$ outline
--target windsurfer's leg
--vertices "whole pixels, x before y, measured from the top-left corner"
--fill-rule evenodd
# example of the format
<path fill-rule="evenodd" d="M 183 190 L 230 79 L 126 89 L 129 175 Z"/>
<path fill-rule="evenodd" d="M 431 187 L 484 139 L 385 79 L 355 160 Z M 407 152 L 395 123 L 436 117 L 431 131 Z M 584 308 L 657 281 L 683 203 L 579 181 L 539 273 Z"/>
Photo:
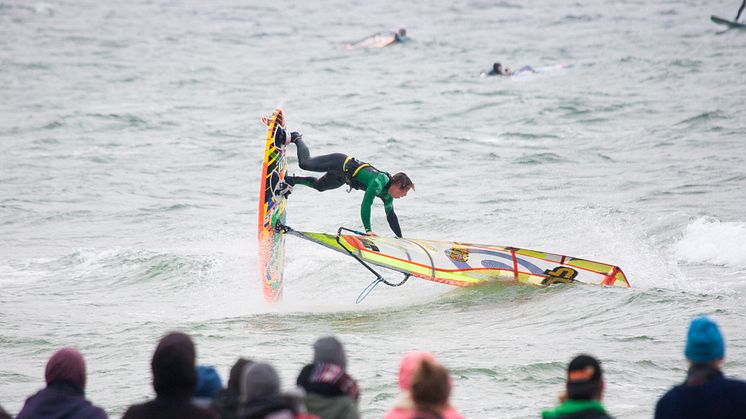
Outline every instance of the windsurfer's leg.
<path fill-rule="evenodd" d="M 319 191 L 324 191 L 338 188 L 345 184 L 344 180 L 340 172 L 329 172 L 320 178 L 316 180 L 316 181 L 313 187 Z"/>
<path fill-rule="evenodd" d="M 296 144 L 299 163 L 300 168 L 305 170 L 319 172 L 324 172 L 341 171 L 343 163 L 347 157 L 345 154 L 335 153 L 313 157 L 310 157 L 310 151 L 301 138 L 293 142 Z"/>
<path fill-rule="evenodd" d="M 739 9 L 735 19 L 736 22 L 738 22 L 742 12 L 746 6 L 746 0 L 743 0 L 742 4 Z"/>
<path fill-rule="evenodd" d="M 303 185 L 315 189 L 321 192 L 328 190 L 339 188 L 341 186 L 345 183 L 341 173 L 337 172 L 330 172 L 319 178 L 308 176 L 309 177 L 297 176 L 286 176 L 285 180 L 287 184 L 292 185 L 290 186 Z"/>

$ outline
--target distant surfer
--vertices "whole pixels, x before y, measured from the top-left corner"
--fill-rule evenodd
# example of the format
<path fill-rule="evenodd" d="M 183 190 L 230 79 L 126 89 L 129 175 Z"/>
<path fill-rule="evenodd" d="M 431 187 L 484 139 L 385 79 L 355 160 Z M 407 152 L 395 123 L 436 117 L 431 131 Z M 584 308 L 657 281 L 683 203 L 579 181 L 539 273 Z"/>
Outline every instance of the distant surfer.
<path fill-rule="evenodd" d="M 373 34 L 359 41 L 347 45 L 347 48 L 381 48 L 398 43 L 402 43 L 409 40 L 406 29 L 401 28 L 396 31 L 384 31 Z"/>
<path fill-rule="evenodd" d="M 513 76 L 523 72 L 527 72 L 536 73 L 536 71 L 532 66 L 527 65 L 515 71 L 503 66 L 500 62 L 495 62 L 492 69 L 488 72 L 483 72 L 482 75 L 487 76 Z"/>
<path fill-rule="evenodd" d="M 404 42 L 408 40 L 406 29 L 402 28 L 400 28 L 394 35 L 395 42 Z M 740 9 L 739 11 L 739 16 L 740 14 Z M 743 9 L 743 6 L 740 8 Z"/>
<path fill-rule="evenodd" d="M 289 143 L 295 143 L 297 150 L 299 165 L 301 169 L 316 172 L 326 172 L 321 178 L 296 176 L 285 176 L 285 182 L 278 185 L 276 193 L 288 195 L 295 185 L 302 185 L 313 188 L 320 192 L 338 188 L 346 184 L 352 189 L 365 191 L 360 212 L 363 225 L 367 234 L 376 235 L 372 230 L 370 220 L 372 203 L 377 196 L 382 200 L 388 223 L 391 229 L 397 237 L 402 237 L 401 229 L 393 207 L 393 200 L 406 196 L 410 189 L 414 190 L 415 186 L 411 180 L 405 173 L 401 172 L 391 175 L 377 169 L 371 165 L 341 153 L 335 153 L 312 157 L 308 148 L 303 141 L 300 133 L 292 132 L 289 139 L 283 128 L 278 125 L 275 137 L 278 146 Z"/>

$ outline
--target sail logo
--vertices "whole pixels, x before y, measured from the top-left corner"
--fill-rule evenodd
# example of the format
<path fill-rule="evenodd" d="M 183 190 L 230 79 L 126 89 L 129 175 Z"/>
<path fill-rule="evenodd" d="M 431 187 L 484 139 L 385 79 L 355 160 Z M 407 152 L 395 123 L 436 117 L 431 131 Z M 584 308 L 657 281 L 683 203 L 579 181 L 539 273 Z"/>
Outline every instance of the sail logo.
<path fill-rule="evenodd" d="M 578 272 L 574 269 L 567 267 L 557 267 L 551 270 L 548 269 L 544 271 L 544 274 L 549 275 L 542 281 L 542 285 L 550 285 L 558 283 L 569 283 L 574 282 Z"/>
<path fill-rule="evenodd" d="M 452 261 L 457 262 L 461 262 L 463 263 L 468 261 L 469 257 L 469 250 L 466 248 L 457 247 L 453 247 L 446 250 L 445 253 Z"/>

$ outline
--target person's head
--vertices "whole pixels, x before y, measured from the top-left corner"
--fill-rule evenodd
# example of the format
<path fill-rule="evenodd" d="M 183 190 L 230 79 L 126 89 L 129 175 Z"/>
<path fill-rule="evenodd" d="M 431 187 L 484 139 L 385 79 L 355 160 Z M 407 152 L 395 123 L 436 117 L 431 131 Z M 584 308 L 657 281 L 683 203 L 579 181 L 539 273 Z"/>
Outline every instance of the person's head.
<path fill-rule="evenodd" d="M 398 172 L 391 177 L 391 184 L 388 189 L 388 193 L 394 198 L 397 199 L 406 196 L 410 189 L 415 191 L 415 185 L 411 180 L 406 174 L 402 172 Z"/>
<path fill-rule="evenodd" d="M 568 366 L 566 388 L 567 394 L 567 398 L 571 400 L 601 400 L 604 388 L 604 383 L 601 366 L 597 360 L 592 356 L 581 354 L 573 359 Z"/>
<path fill-rule="evenodd" d="M 276 371 L 270 364 L 259 362 L 244 366 L 242 373 L 240 391 L 240 400 L 242 404 L 247 404 L 259 400 L 279 395 L 280 393 L 280 378 Z"/>
<path fill-rule="evenodd" d="M 84 359 L 81 353 L 73 348 L 63 348 L 54 353 L 49 359 L 45 369 L 45 380 L 47 384 L 60 381 L 65 381 L 80 387 L 81 390 L 85 390 L 86 380 L 86 367 Z"/>
<path fill-rule="evenodd" d="M 214 367 L 200 365 L 196 367 L 197 377 L 197 382 L 193 396 L 199 398 L 214 399 L 222 388 L 222 381 L 218 373 Z"/>
<path fill-rule="evenodd" d="M 447 407 L 451 391 L 451 387 L 449 373 L 447 369 L 433 360 L 429 359 L 422 359 L 417 368 L 412 379 L 411 391 L 412 399 L 418 409 L 422 409 L 436 411 L 441 411 Z"/>
<path fill-rule="evenodd" d="M 725 346 L 724 341 L 717 324 L 705 316 L 701 316 L 692 320 L 689 327 L 685 349 L 685 357 L 693 364 L 716 364 L 723 360 L 725 353 Z"/>
<path fill-rule="evenodd" d="M 341 342 L 332 336 L 319 338 L 313 345 L 314 354 L 313 363 L 328 363 L 337 365 L 342 368 L 343 372 L 346 368 L 346 355 Z"/>
<path fill-rule="evenodd" d="M 197 380 L 197 373 L 195 368 L 196 352 L 194 344 L 188 335 L 178 332 L 172 332 L 162 338 L 156 348 L 152 358 L 151 365 L 153 376 L 153 387 L 158 396 L 175 396 L 189 397 L 193 394 Z"/>
<path fill-rule="evenodd" d="M 502 64 L 498 62 L 495 62 L 493 65 L 493 69 L 496 73 L 501 74 L 502 74 L 503 68 Z"/>
<path fill-rule="evenodd" d="M 230 371 L 229 376 L 228 382 L 227 389 L 235 394 L 238 394 L 240 390 L 240 385 L 241 375 L 245 366 L 254 363 L 250 360 L 242 357 L 235 362 Z"/>
<path fill-rule="evenodd" d="M 407 33 L 405 28 L 400 28 L 397 33 L 401 37 L 406 36 Z"/>
<path fill-rule="evenodd" d="M 420 364 L 424 360 L 436 362 L 435 358 L 431 353 L 424 351 L 413 351 L 405 354 L 400 362 L 399 379 L 399 388 L 402 390 L 411 390 L 413 378 Z"/>

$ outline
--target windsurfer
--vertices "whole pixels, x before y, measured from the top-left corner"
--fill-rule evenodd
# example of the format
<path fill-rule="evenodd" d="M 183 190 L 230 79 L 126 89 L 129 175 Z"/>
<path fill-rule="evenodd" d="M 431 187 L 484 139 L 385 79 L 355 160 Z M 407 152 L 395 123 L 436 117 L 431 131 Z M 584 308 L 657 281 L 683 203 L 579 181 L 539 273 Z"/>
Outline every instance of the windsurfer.
<path fill-rule="evenodd" d="M 367 234 L 376 236 L 371 227 L 371 207 L 376 196 L 382 200 L 388 223 L 391 229 L 397 237 L 402 237 L 401 229 L 393 207 L 393 200 L 406 196 L 409 190 L 414 190 L 415 186 L 409 177 L 403 172 L 399 172 L 392 175 L 377 169 L 368 163 L 362 162 L 350 156 L 340 153 L 335 153 L 311 157 L 309 149 L 303 141 L 301 133 L 293 132 L 288 136 L 283 128 L 278 125 L 275 137 L 278 146 L 289 143 L 295 143 L 297 150 L 299 165 L 301 169 L 316 172 L 326 172 L 319 178 L 308 176 L 286 176 L 285 181 L 279 184 L 276 191 L 281 194 L 289 194 L 293 187 L 299 184 L 313 188 L 319 191 L 324 191 L 338 188 L 346 184 L 352 189 L 365 191 L 360 212 L 363 225 Z"/>

